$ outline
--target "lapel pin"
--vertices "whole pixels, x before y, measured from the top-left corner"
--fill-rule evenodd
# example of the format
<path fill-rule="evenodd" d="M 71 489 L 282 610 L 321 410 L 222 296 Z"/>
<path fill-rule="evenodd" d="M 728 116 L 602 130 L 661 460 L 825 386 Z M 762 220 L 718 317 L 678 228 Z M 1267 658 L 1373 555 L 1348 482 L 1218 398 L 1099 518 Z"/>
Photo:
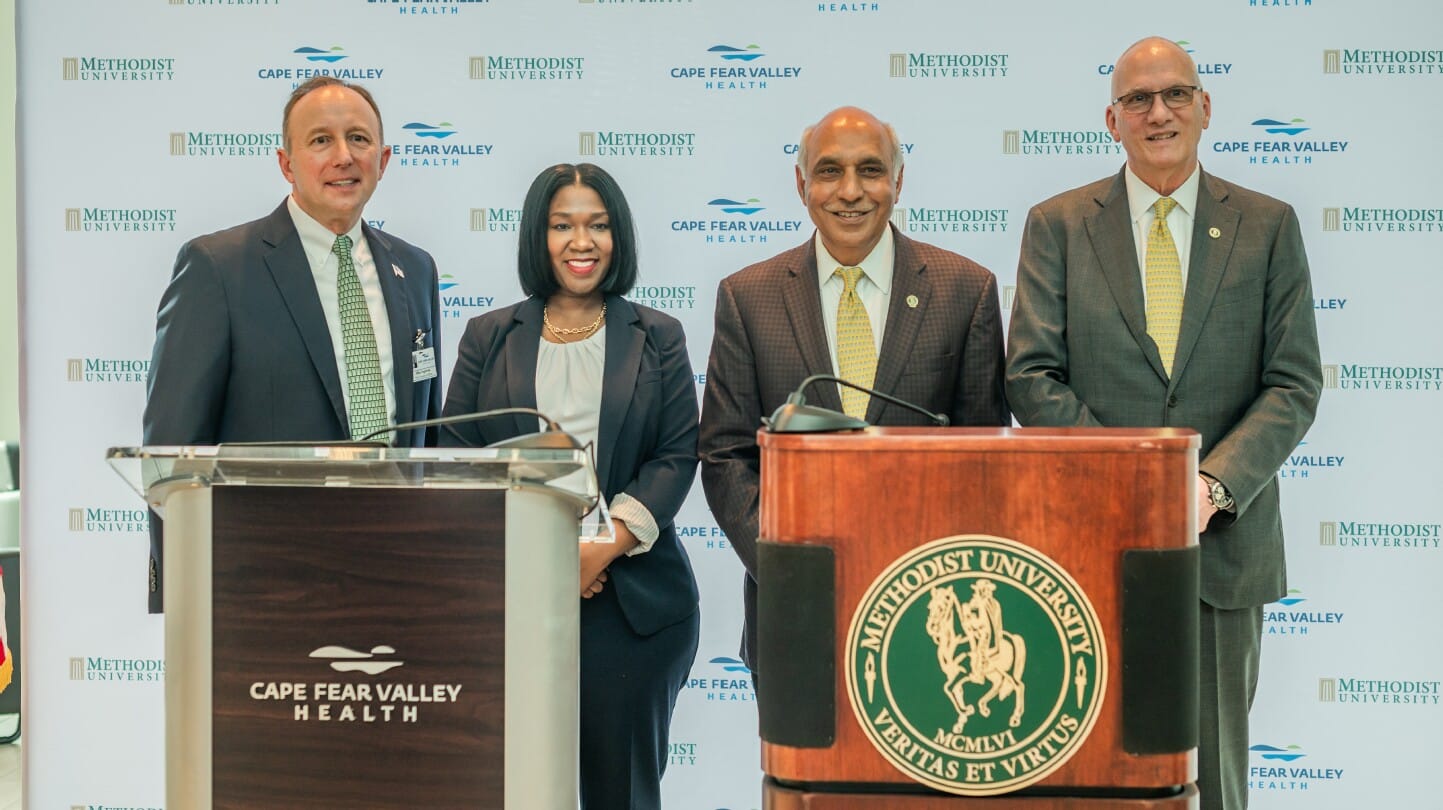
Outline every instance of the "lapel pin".
<path fill-rule="evenodd" d="M 907 306 L 914 309 L 919 305 L 919 298 L 915 295 L 908 295 L 906 299 Z"/>
<path fill-rule="evenodd" d="M 1216 227 L 1211 227 L 1208 232 L 1210 237 L 1216 239 L 1220 237 L 1221 233 L 1220 229 Z"/>
<path fill-rule="evenodd" d="M 393 272 L 396 277 L 404 279 L 405 277 L 404 273 L 401 268 L 397 265 L 393 264 L 392 267 Z"/>

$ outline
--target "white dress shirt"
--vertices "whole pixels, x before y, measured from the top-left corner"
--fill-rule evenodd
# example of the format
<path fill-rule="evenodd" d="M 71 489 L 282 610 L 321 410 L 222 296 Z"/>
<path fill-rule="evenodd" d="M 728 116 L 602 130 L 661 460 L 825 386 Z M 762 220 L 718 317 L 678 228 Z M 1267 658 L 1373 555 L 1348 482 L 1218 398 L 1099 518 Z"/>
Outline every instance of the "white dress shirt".
<path fill-rule="evenodd" d="M 1167 224 L 1173 238 L 1180 262 L 1183 287 L 1186 291 L 1193 227 L 1200 182 L 1200 164 L 1185 182 L 1169 196 L 1177 203 L 1167 217 Z M 1129 165 L 1125 169 L 1125 181 L 1134 234 L 1139 273 L 1143 282 L 1144 300 L 1146 305 L 1146 252 L 1149 232 L 1155 221 L 1154 203 L 1163 196 L 1136 176 Z"/>
<path fill-rule="evenodd" d="M 541 339 L 538 352 L 535 383 L 537 409 L 553 419 L 582 444 L 595 447 L 598 437 L 605 364 L 606 329 L 605 324 L 585 340 L 560 344 Z M 609 505 L 612 517 L 621 520 L 638 540 L 638 545 L 626 554 L 632 556 L 650 551 L 659 535 L 659 527 L 643 503 L 620 491 Z M 556 485 L 578 492 L 585 491 L 584 471 L 578 471 L 555 481 Z M 538 431 L 545 425 L 538 420 Z"/>
<path fill-rule="evenodd" d="M 889 225 L 884 231 L 878 243 L 858 266 L 864 271 L 857 284 L 857 293 L 867 312 L 878 356 L 881 349 L 890 300 L 894 270 L 894 239 Z M 837 315 L 845 285 L 843 280 L 835 275 L 836 268 L 845 266 L 830 255 L 819 234 L 814 237 L 823 320 L 833 372 L 840 377 L 837 353 Z"/>
<path fill-rule="evenodd" d="M 300 208 L 292 195 L 287 201 L 288 209 L 299 236 L 314 279 L 330 336 L 347 412 L 350 408 L 350 393 L 348 389 L 343 336 L 337 288 L 339 260 L 332 250 L 337 236 Z M 396 420 L 396 400 L 390 327 L 385 302 L 374 261 L 359 220 L 347 235 L 352 241 L 352 259 L 368 308 L 376 340 L 388 422 L 394 424 Z"/>

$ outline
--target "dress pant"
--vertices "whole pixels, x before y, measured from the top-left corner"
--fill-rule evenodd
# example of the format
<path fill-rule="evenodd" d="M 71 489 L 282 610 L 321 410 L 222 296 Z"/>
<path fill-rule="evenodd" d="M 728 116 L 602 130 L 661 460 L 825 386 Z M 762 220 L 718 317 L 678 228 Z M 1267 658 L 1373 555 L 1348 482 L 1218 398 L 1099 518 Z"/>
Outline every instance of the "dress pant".
<path fill-rule="evenodd" d="M 647 637 L 636 634 L 625 619 L 612 586 L 609 582 L 598 595 L 581 602 L 580 707 L 580 797 L 582 810 L 660 810 L 660 784 L 669 756 L 669 728 L 677 696 L 689 674 L 699 644 L 699 611 Z"/>
<path fill-rule="evenodd" d="M 1201 603 L 1200 657 L 1199 790 L 1202 810 L 1245 810 L 1248 805 L 1247 781 L 1249 736 L 1248 717 L 1258 681 L 1263 611 L 1262 605 L 1226 611 Z"/>

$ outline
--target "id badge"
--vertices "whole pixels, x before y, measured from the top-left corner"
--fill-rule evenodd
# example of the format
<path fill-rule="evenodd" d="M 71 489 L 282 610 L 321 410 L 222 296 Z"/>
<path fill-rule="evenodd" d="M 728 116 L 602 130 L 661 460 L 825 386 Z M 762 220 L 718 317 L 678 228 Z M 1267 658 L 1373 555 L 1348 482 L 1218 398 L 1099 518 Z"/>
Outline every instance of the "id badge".
<path fill-rule="evenodd" d="M 436 365 L 434 346 L 422 349 L 414 350 L 412 354 L 413 374 L 413 382 L 418 382 L 435 378 L 438 373 Z"/>

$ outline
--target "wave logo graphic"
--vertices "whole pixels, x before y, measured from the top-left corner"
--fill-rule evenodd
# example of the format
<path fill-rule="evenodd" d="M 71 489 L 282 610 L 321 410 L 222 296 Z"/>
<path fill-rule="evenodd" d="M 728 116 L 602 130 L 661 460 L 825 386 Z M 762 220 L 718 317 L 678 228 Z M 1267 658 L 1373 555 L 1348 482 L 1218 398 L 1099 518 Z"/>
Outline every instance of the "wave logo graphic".
<path fill-rule="evenodd" d="M 716 53 L 725 61 L 752 61 L 764 55 L 758 45 L 752 44 L 742 48 L 726 45 L 717 45 L 708 49 L 708 53 Z"/>
<path fill-rule="evenodd" d="M 749 198 L 745 201 L 738 201 L 728 198 L 717 198 L 710 201 L 708 205 L 716 207 L 727 214 L 741 214 L 749 216 L 766 209 L 757 203 L 761 202 L 756 198 Z"/>
<path fill-rule="evenodd" d="M 454 127 L 448 122 L 443 122 L 436 125 L 427 124 L 422 122 L 412 122 L 404 125 L 403 129 L 412 131 L 418 137 L 425 138 L 444 139 L 456 133 Z"/>
<path fill-rule="evenodd" d="M 750 670 L 739 659 L 722 656 L 710 659 L 709 663 L 722 666 L 723 671 L 730 673 L 750 674 Z"/>
<path fill-rule="evenodd" d="M 1291 119 L 1288 123 L 1268 118 L 1263 118 L 1254 121 L 1251 125 L 1262 127 L 1268 134 L 1285 134 L 1291 136 L 1295 136 L 1311 128 L 1297 125 L 1304 123 L 1304 119 L 1298 118 Z"/>
<path fill-rule="evenodd" d="M 371 675 L 377 675 L 405 664 L 403 660 L 377 660 L 377 656 L 393 656 L 397 650 L 387 645 L 377 645 L 368 652 L 362 652 L 338 645 L 327 645 L 314 650 L 309 654 L 309 658 L 330 659 L 330 667 L 337 672 L 348 672 L 359 671 Z"/>
<path fill-rule="evenodd" d="M 446 291 L 459 285 L 454 276 L 450 274 L 443 274 L 440 276 L 439 289 L 441 291 Z"/>
<path fill-rule="evenodd" d="M 316 62 L 335 63 L 349 57 L 345 54 L 339 52 L 345 50 L 339 45 L 325 50 L 308 46 L 295 49 L 294 53 L 304 55 L 308 61 Z"/>
<path fill-rule="evenodd" d="M 1189 46 L 1192 44 L 1186 40 L 1179 40 L 1174 43 L 1187 52 L 1185 53 L 1191 54 L 1195 53 L 1195 49 Z"/>
<path fill-rule="evenodd" d="M 1250 746 L 1249 750 L 1257 754 L 1264 760 L 1287 762 L 1293 762 L 1306 756 L 1302 751 L 1302 747 L 1295 745 L 1290 745 L 1283 748 L 1267 744 L 1258 744 Z"/>
<path fill-rule="evenodd" d="M 1276 601 L 1280 604 L 1290 607 L 1298 604 L 1307 601 L 1305 597 L 1297 595 L 1302 592 L 1298 589 L 1289 589 L 1286 596 Z"/>

